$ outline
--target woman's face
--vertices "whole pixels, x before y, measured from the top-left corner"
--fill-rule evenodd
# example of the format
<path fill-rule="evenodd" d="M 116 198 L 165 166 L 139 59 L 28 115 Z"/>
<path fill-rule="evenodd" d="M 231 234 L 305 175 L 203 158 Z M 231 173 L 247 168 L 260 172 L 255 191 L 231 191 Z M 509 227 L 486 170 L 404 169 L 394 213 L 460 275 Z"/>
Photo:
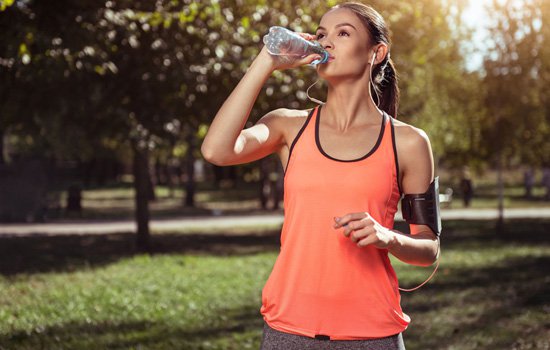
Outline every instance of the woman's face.
<path fill-rule="evenodd" d="M 371 49 L 369 52 L 369 36 L 362 22 L 351 10 L 343 8 L 339 8 L 328 11 L 322 18 L 316 33 L 318 42 L 328 51 L 331 56 L 328 63 L 317 65 L 318 75 L 329 81 L 335 78 L 360 78 L 364 76 L 368 76 L 368 66 L 371 60 L 373 53 Z"/>

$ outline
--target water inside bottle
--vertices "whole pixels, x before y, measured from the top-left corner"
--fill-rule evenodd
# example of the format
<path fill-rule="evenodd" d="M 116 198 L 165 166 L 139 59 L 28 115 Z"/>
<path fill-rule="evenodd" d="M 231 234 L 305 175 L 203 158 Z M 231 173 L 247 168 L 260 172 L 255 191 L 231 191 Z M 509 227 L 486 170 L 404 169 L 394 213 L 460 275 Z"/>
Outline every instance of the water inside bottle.
<path fill-rule="evenodd" d="M 278 56 L 281 60 L 290 61 L 298 57 L 303 57 L 314 52 L 322 56 L 321 59 L 313 61 L 310 65 L 314 66 L 318 64 L 327 62 L 329 54 L 322 47 L 318 42 L 312 42 L 303 38 L 298 34 L 283 27 L 274 26 L 269 29 L 268 34 L 263 37 L 263 41 L 269 53 Z"/>

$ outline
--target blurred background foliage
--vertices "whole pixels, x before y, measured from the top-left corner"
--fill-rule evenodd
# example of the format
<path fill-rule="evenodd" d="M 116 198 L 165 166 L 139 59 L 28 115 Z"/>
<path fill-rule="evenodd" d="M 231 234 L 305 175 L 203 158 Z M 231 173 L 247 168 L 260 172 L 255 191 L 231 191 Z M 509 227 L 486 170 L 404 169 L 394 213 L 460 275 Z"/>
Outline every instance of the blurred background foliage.
<path fill-rule="evenodd" d="M 199 146 L 213 117 L 261 48 L 261 39 L 271 25 L 280 25 L 299 31 L 313 33 L 323 14 L 337 1 L 275 1 L 257 0 L 209 1 L 169 0 L 58 1 L 0 0 L 0 165 L 6 169 L 15 163 L 31 159 L 58 173 L 68 174 L 84 187 L 128 173 L 132 175 L 136 196 L 136 218 L 145 224 L 148 219 L 148 201 L 154 199 L 153 185 L 161 183 L 185 187 L 184 205 L 194 206 L 196 161 L 201 159 Z M 542 0 L 487 0 L 490 15 L 486 25 L 492 35 L 481 70 L 471 72 L 465 67 L 470 54 L 467 44 L 473 40 L 472 29 L 464 25 L 462 16 L 467 0 L 384 1 L 373 0 L 368 2 L 382 14 L 392 30 L 391 53 L 400 77 L 401 101 L 398 118 L 425 130 L 431 139 L 437 169 L 460 169 L 466 164 L 481 172 L 487 169 L 550 165 L 549 121 L 550 89 L 550 32 L 544 21 L 550 14 L 550 2 Z M 317 79 L 314 69 L 304 68 L 273 73 L 252 112 L 248 127 L 269 110 L 281 107 L 306 109 L 314 105 L 306 99 L 305 89 Z M 263 161 L 236 167 L 238 172 L 254 182 L 263 179 Z M 313 96 L 324 99 L 324 86 L 317 86 L 310 91 Z M 172 172 L 185 181 L 172 184 Z M 213 169 L 217 180 L 222 169 Z"/>

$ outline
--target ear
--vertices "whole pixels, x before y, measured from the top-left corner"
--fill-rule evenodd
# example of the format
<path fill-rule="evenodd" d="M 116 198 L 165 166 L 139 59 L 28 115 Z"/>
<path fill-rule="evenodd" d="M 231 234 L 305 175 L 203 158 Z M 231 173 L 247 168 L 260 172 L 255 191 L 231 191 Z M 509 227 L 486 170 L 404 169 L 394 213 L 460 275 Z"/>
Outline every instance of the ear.
<path fill-rule="evenodd" d="M 376 57 L 374 63 L 374 65 L 376 65 L 382 62 L 385 58 L 387 54 L 388 50 L 388 49 L 387 45 L 383 44 L 379 44 L 373 47 L 373 54 L 376 53 Z"/>

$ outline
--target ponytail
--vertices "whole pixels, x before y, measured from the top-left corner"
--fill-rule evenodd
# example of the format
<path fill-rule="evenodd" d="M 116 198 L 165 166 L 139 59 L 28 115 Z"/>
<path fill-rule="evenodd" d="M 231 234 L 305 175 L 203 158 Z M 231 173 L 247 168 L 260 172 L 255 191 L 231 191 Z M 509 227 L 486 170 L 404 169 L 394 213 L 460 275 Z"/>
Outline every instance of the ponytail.
<path fill-rule="evenodd" d="M 353 11 L 362 22 L 370 37 L 369 44 L 373 44 L 384 43 L 388 48 L 388 52 L 384 60 L 375 67 L 373 67 L 372 75 L 373 86 L 369 82 L 371 96 L 376 97 L 378 107 L 397 119 L 398 106 L 399 102 L 398 75 L 393 62 L 390 58 L 389 48 L 391 48 L 390 31 L 381 15 L 373 7 L 357 2 L 345 2 L 332 7 L 335 8 L 345 8 Z"/>
<path fill-rule="evenodd" d="M 380 101 L 377 101 L 379 108 L 383 110 L 396 119 L 398 110 L 399 100 L 398 75 L 393 62 L 389 57 L 389 52 L 386 62 L 380 64 L 381 68 L 375 69 L 375 73 L 378 69 L 379 73 L 375 75 L 374 84 L 375 82 L 376 89 L 380 97 Z"/>

